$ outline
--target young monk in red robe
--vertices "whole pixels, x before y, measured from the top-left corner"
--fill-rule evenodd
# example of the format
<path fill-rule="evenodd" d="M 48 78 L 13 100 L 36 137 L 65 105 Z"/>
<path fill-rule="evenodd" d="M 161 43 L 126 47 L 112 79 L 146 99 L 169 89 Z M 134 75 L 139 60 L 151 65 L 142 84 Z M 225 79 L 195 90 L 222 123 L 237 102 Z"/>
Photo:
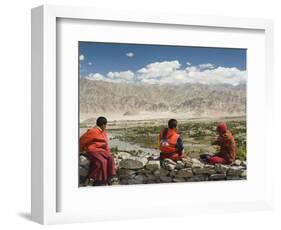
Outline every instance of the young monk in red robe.
<path fill-rule="evenodd" d="M 168 158 L 174 161 L 177 161 L 182 160 L 184 152 L 184 148 L 182 139 L 178 133 L 177 128 L 178 124 L 176 119 L 170 119 L 168 122 L 168 128 L 163 128 L 160 134 L 159 135 L 159 139 L 160 159 L 162 160 L 166 158 Z"/>
<path fill-rule="evenodd" d="M 90 129 L 84 134 L 80 138 L 80 152 L 86 151 L 88 158 L 90 161 L 90 166 L 89 170 L 88 177 L 94 179 L 94 185 L 102 185 L 107 184 L 112 177 L 116 175 L 116 169 L 114 160 L 110 152 L 108 143 L 108 139 L 106 131 L 105 132 L 107 121 L 105 117 L 99 117 L 96 122 L 96 127 Z"/>
<path fill-rule="evenodd" d="M 217 125 L 217 131 L 219 135 L 217 139 L 217 140 L 212 143 L 214 145 L 219 145 L 220 147 L 220 152 L 217 154 L 208 158 L 208 163 L 213 164 L 230 164 L 235 160 L 236 156 L 236 143 L 231 133 L 227 128 L 227 127 L 226 123 L 222 122 Z"/>

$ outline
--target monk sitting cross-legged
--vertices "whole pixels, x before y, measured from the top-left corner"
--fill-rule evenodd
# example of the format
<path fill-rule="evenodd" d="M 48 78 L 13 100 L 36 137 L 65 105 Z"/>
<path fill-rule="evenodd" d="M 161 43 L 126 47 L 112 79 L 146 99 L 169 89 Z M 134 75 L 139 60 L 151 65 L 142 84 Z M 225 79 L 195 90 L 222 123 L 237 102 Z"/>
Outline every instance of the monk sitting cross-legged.
<path fill-rule="evenodd" d="M 219 135 L 216 141 L 215 141 L 211 144 L 220 146 L 220 150 L 219 153 L 218 153 L 213 156 L 207 157 L 207 162 L 211 164 L 230 164 L 235 160 L 236 156 L 236 143 L 231 133 L 227 128 L 227 127 L 226 123 L 222 122 L 217 125 L 217 131 Z"/>
<path fill-rule="evenodd" d="M 168 128 L 163 128 L 159 136 L 160 160 L 161 159 L 162 160 L 166 158 L 168 158 L 174 161 L 182 160 L 184 151 L 183 143 L 177 131 L 177 120 L 173 119 L 170 119 L 168 123 Z"/>
<path fill-rule="evenodd" d="M 80 138 L 80 152 L 86 151 L 87 154 L 90 161 L 90 166 L 89 170 L 88 177 L 94 179 L 94 185 L 100 185 L 107 184 L 112 177 L 116 175 L 115 163 L 109 149 L 107 133 L 105 132 L 107 121 L 105 117 L 99 117 L 96 122 L 96 127 L 90 129 L 84 134 Z"/>

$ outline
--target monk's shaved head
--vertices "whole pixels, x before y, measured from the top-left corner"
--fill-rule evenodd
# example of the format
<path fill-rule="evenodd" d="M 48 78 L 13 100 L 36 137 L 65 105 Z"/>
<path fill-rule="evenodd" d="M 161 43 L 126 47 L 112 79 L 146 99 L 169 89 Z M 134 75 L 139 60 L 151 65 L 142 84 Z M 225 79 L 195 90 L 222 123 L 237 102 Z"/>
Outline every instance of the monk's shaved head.
<path fill-rule="evenodd" d="M 170 129 L 177 128 L 177 120 L 175 119 L 170 119 L 168 122 L 168 126 Z"/>
<path fill-rule="evenodd" d="M 105 125 L 107 124 L 107 119 L 104 117 L 98 117 L 96 121 L 96 125 L 100 127 L 101 128 Z"/>

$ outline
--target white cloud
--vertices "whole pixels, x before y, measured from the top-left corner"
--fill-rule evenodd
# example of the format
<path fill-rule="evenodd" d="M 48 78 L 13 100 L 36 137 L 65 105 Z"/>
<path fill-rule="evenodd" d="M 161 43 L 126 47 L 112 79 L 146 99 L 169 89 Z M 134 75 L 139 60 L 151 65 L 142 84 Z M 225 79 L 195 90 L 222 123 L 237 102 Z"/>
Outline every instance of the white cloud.
<path fill-rule="evenodd" d="M 125 56 L 129 57 L 133 57 L 134 55 L 134 53 L 130 52 L 125 54 L 127 55 Z"/>
<path fill-rule="evenodd" d="M 135 74 L 132 71 L 128 70 L 129 71 L 115 72 L 109 72 L 107 75 L 108 80 L 114 82 L 130 82 L 134 80 L 134 78 Z"/>
<path fill-rule="evenodd" d="M 84 61 L 85 59 L 85 57 L 82 53 L 79 57 L 80 62 L 81 61 Z"/>
<path fill-rule="evenodd" d="M 185 63 L 188 65 L 186 66 L 190 66 L 193 65 L 189 62 Z"/>
<path fill-rule="evenodd" d="M 206 63 L 208 64 L 202 64 L 198 65 L 198 68 L 201 69 L 214 69 L 215 67 L 215 65 L 210 63 Z"/>
<path fill-rule="evenodd" d="M 142 68 L 137 71 L 137 76 L 140 81 L 141 81 L 144 79 L 156 78 L 160 78 L 167 77 L 178 69 L 179 69 L 181 65 L 180 65 L 179 61 L 175 60 L 173 61 L 168 61 L 158 62 L 152 63 Z"/>
<path fill-rule="evenodd" d="M 112 72 L 108 73 L 104 76 L 98 73 L 89 75 L 85 78 L 93 80 L 101 80 L 111 82 L 137 83 L 156 84 L 182 84 L 189 83 L 212 84 L 225 84 L 238 85 L 246 82 L 246 71 L 242 71 L 237 68 L 233 67 L 231 68 L 218 66 L 208 63 L 195 66 L 189 66 L 185 69 L 181 69 L 179 61 L 175 60 L 173 61 L 169 61 L 157 62 L 149 64 L 135 72 L 130 71 Z"/>
<path fill-rule="evenodd" d="M 92 73 L 88 75 L 85 77 L 85 78 L 89 80 L 106 80 L 106 78 L 102 75 L 98 73 L 92 74 Z"/>
<path fill-rule="evenodd" d="M 92 66 L 93 63 L 92 62 L 88 62 L 88 65 L 91 66 Z"/>

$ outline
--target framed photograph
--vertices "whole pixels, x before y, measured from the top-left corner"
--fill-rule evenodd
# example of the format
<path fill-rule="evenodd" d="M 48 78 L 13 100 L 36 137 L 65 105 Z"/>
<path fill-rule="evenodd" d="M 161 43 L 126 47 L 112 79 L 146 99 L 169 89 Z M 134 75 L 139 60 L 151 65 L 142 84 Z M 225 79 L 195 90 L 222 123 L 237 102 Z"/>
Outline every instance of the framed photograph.
<path fill-rule="evenodd" d="M 269 123 L 274 103 L 271 89 L 273 82 L 273 24 L 271 20 L 161 14 L 154 12 L 130 12 L 57 6 L 41 6 L 32 10 L 32 219 L 43 224 L 135 218 L 158 217 L 213 212 L 264 210 L 271 208 L 272 177 Z"/>

